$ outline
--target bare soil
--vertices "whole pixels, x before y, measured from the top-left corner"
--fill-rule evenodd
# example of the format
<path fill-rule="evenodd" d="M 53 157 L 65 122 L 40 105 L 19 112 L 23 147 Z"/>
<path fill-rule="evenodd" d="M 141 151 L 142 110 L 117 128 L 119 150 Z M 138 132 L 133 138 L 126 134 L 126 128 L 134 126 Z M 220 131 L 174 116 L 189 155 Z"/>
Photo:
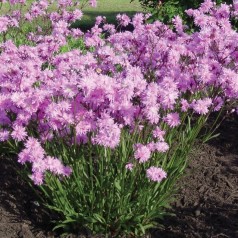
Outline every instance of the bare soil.
<path fill-rule="evenodd" d="M 221 134 L 219 138 L 215 139 L 210 143 L 201 146 L 192 152 L 190 164 L 187 170 L 187 175 L 182 179 L 178 185 L 180 187 L 176 201 L 172 206 L 172 212 L 176 215 L 167 217 L 160 223 L 164 226 L 151 232 L 152 238 L 234 238 L 238 237 L 238 117 L 226 119 L 220 129 Z M 49 214 L 36 202 L 36 196 L 21 179 L 14 169 L 15 165 L 9 158 L 0 158 L 0 238 L 53 238 L 58 237 L 52 232 L 50 232 Z M 70 237 L 83 237 L 79 236 L 71 235 Z"/>

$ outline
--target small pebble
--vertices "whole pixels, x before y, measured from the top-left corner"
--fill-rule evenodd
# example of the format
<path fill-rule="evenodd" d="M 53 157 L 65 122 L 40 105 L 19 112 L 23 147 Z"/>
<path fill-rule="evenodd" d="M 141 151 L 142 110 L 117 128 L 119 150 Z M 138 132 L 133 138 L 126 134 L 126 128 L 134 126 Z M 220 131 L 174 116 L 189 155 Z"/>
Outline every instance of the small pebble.
<path fill-rule="evenodd" d="M 201 214 L 201 210 L 199 209 L 198 208 L 195 212 L 195 216 L 199 216 Z"/>

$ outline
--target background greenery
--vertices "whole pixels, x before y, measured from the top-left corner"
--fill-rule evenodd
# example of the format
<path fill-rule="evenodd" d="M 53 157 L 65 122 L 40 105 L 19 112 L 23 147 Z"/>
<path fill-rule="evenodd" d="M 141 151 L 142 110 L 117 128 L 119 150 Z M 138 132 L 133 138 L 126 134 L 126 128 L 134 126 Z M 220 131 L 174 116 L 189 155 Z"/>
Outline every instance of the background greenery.
<path fill-rule="evenodd" d="M 152 12 L 152 20 L 156 20 L 158 19 L 166 23 L 168 23 L 175 15 L 179 15 L 189 24 L 191 24 L 191 20 L 188 18 L 184 12 L 186 9 L 190 9 L 190 8 L 194 9 L 199 7 L 202 2 L 203 4 L 204 0 L 164 0 L 160 1 L 156 0 L 139 0 L 140 4 L 141 3 L 142 7 L 148 11 Z M 223 3 L 232 4 L 233 0 L 215 0 L 216 3 L 219 4 Z M 137 2 L 134 0 L 132 0 L 132 2 Z"/>
<path fill-rule="evenodd" d="M 140 4 L 138 0 L 134 0 L 132 3 L 130 0 L 98 0 L 98 3 L 97 8 L 90 8 L 88 7 L 84 9 L 84 15 L 81 21 L 79 21 L 76 25 L 83 29 L 88 29 L 92 26 L 94 25 L 95 19 L 98 16 L 106 16 L 108 24 L 109 23 L 116 23 L 116 15 L 120 13 L 125 13 L 129 15 L 129 16 L 133 16 L 136 13 L 145 11 Z"/>

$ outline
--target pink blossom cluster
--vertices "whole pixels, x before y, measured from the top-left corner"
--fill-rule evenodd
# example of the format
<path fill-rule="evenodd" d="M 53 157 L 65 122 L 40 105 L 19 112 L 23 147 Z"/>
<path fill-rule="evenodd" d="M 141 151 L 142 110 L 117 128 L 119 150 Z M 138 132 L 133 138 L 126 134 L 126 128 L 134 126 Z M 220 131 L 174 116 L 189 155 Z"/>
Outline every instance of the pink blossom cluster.
<path fill-rule="evenodd" d="M 37 139 L 31 137 L 27 137 L 29 138 L 25 141 L 25 146 L 26 148 L 22 150 L 19 154 L 19 158 L 18 160 L 21 164 L 25 164 L 27 162 L 31 162 L 32 164 L 32 169 L 33 175 L 32 173 L 31 177 L 35 183 L 35 184 L 40 185 L 43 183 L 44 175 L 45 171 L 49 171 L 57 175 L 69 176 L 71 172 L 71 168 L 67 166 L 63 166 L 59 159 L 50 156 L 46 156 L 44 150 L 41 146 Z"/>
<path fill-rule="evenodd" d="M 152 166 L 152 167 L 149 168 L 146 173 L 149 180 L 150 179 L 152 181 L 156 182 L 160 182 L 167 177 L 167 174 L 163 169 Z"/>
<path fill-rule="evenodd" d="M 83 36 L 88 52 L 75 49 L 65 53 L 60 53 L 60 47 L 67 44 L 67 37 L 73 32 L 68 23 L 82 14 L 74 11 L 69 17 L 62 9 L 63 16 L 52 12 L 50 16 L 53 23 L 53 29 L 50 35 L 31 35 L 36 44 L 32 46 L 23 45 L 18 47 L 11 41 L 2 42 L 0 49 L 0 142 L 12 139 L 23 142 L 25 148 L 19 155 L 19 162 L 24 163 L 28 162 L 32 163 L 33 179 L 36 184 L 42 184 L 45 171 L 67 176 L 71 173 L 69 168 L 62 165 L 59 158 L 48 157 L 43 148 L 46 143 L 59 138 L 68 146 L 92 144 L 114 149 L 119 145 L 124 131 L 128 131 L 132 133 L 145 133 L 142 127 L 151 128 L 151 139 L 145 143 L 135 141 L 132 165 L 128 160 L 127 168 L 132 170 L 135 163 L 144 164 L 149 163 L 153 153 L 165 153 L 170 148 L 166 141 L 166 133 L 182 124 L 182 116 L 189 114 L 207 115 L 211 112 L 220 110 L 222 106 L 237 99 L 238 95 L 238 33 L 232 29 L 230 22 L 231 9 L 228 5 L 214 6 L 211 0 L 206 0 L 198 10 L 191 9 L 186 12 L 193 17 L 199 31 L 189 34 L 185 32 L 186 28 L 177 16 L 174 21 L 175 31 L 158 21 L 150 24 L 145 22 L 147 16 L 138 13 L 131 19 L 122 14 L 118 16 L 119 23 L 125 26 L 130 24 L 134 27 L 132 31 L 117 32 L 114 26 L 104 23 L 105 18 L 98 18 L 95 26 Z M 48 1 L 36 1 L 28 13 L 30 19 L 44 12 Z M 153 181 L 160 181 L 166 177 L 166 173 L 156 167 L 151 167 L 147 171 L 147 177 Z M 58 1 L 59 6 L 63 8 L 72 5 L 72 1 Z M 108 37 L 101 37 L 103 32 Z M 32 130 L 37 139 L 32 137 Z M 93 6 L 96 1 L 90 1 Z"/>
<path fill-rule="evenodd" d="M 24 0 L 6 0 L 2 1 L 6 6 L 8 2 L 10 7 L 6 7 L 7 14 L 0 16 L 0 33 L 5 33 L 12 28 L 19 28 L 26 22 L 32 22 L 34 25 L 33 21 L 39 19 L 43 20 L 47 19 L 51 24 L 53 31 L 52 35 L 57 36 L 63 34 L 67 35 L 74 32 L 78 35 L 79 30 L 69 30 L 70 24 L 76 21 L 81 19 L 83 15 L 82 8 L 88 5 L 92 7 L 97 7 L 97 0 L 87 0 L 82 2 L 75 0 L 46 0 L 32 1 L 32 3 L 28 3 Z M 53 7 L 54 11 L 51 10 Z M 40 28 L 38 33 L 41 31 Z M 74 8 L 74 10 L 71 9 Z"/>

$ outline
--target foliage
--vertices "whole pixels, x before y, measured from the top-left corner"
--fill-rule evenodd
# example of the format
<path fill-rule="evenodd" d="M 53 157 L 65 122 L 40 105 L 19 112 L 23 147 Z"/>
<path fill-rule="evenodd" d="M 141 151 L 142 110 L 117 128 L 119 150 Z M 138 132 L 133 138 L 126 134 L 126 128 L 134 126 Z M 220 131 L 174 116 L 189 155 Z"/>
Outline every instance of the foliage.
<path fill-rule="evenodd" d="M 48 13 L 41 6 L 49 1 L 33 1 L 34 11 L 30 8 L 28 19 L 38 17 L 36 9 L 41 10 L 43 16 L 47 15 L 50 28 L 49 32 L 34 31 L 27 38 L 27 44 L 18 44 L 17 38 L 7 41 L 7 36 L 13 31 L 20 31 L 18 14 L 0 17 L 1 32 L 3 39 L 0 50 L 0 140 L 2 145 L 8 144 L 9 150 L 17 152 L 18 162 L 26 166 L 31 180 L 44 193 L 43 200 L 48 208 L 58 213 L 55 229 L 63 228 L 65 232 L 80 231 L 112 237 L 133 237 L 143 235 L 148 229 L 157 225 L 158 218 L 163 218 L 176 189 L 176 181 L 183 175 L 187 162 L 187 156 L 200 132 L 212 112 L 220 113 L 236 106 L 238 95 L 237 69 L 238 65 L 238 34 L 230 25 L 230 16 L 237 17 L 238 5 L 231 8 L 227 5 L 215 6 L 208 1 L 197 10 L 186 11 L 200 30 L 190 34 L 186 34 L 181 18 L 177 17 L 173 21 L 174 29 L 158 21 L 150 24 L 146 22 L 148 15 L 137 14 L 131 19 L 123 13 L 117 16 L 119 27 L 106 23 L 104 17 L 97 17 L 95 26 L 84 35 L 79 29 L 71 29 L 71 23 L 82 14 L 77 10 L 66 11 L 73 3 L 69 0 L 58 1 L 60 11 Z M 117 31 L 131 25 L 132 31 Z M 203 139 L 208 140 L 213 135 L 208 131 Z M 10 1 L 10 4 L 21 4 L 22 1 Z M 94 6 L 96 1 L 89 1 Z"/>

